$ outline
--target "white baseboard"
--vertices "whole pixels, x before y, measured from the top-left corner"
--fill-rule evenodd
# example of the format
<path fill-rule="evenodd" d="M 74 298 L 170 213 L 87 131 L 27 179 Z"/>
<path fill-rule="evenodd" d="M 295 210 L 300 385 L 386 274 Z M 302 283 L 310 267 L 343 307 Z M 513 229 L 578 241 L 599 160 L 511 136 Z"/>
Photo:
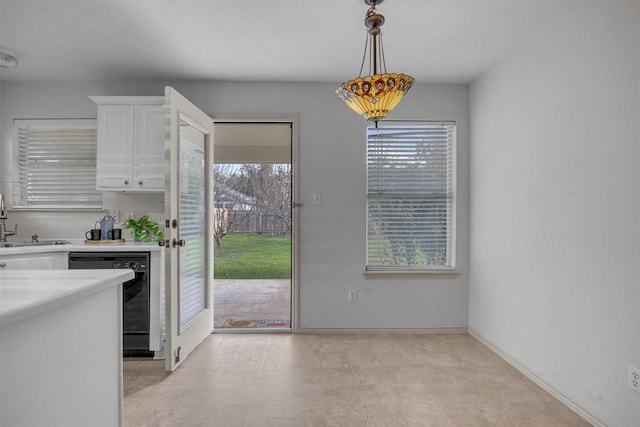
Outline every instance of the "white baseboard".
<path fill-rule="evenodd" d="M 214 328 L 213 334 L 234 334 L 281 333 L 316 334 L 342 334 L 365 333 L 405 333 L 428 334 L 467 333 L 467 328 L 374 328 L 298 328 L 294 331 L 290 328 Z"/>
<path fill-rule="evenodd" d="M 342 334 L 365 333 L 407 333 L 426 334 L 428 333 L 433 334 L 456 333 L 467 333 L 467 327 L 463 328 L 299 328 L 294 332 L 302 334 Z"/>
<path fill-rule="evenodd" d="M 606 425 L 590 414 L 580 406 L 557 390 L 532 372 L 483 337 L 471 328 L 469 328 L 468 333 L 477 340 L 528 378 L 546 391 L 586 421 L 597 427 L 606 427 Z"/>
<path fill-rule="evenodd" d="M 214 328 L 212 334 L 292 334 L 292 329 L 290 328 Z"/>

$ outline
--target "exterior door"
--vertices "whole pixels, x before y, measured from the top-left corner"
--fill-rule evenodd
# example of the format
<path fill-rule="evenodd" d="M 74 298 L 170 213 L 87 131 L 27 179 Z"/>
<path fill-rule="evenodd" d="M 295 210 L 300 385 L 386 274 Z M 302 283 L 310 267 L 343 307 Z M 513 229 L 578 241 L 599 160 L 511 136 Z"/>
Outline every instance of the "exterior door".
<path fill-rule="evenodd" d="M 174 371 L 200 343 L 212 332 L 213 326 L 213 227 L 211 219 L 213 196 L 213 120 L 171 87 L 165 87 L 165 214 L 168 221 L 165 238 L 167 243 L 165 251 L 166 339 L 165 348 L 166 360 L 165 367 L 167 371 Z"/>

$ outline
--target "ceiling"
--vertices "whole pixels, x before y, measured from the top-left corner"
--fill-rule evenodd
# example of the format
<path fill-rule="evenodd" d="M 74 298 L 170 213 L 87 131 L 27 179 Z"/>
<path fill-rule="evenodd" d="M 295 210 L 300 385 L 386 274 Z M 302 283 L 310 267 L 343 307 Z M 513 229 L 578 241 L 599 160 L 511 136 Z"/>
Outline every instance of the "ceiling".
<path fill-rule="evenodd" d="M 18 67 L 0 72 L 1 81 L 64 81 L 183 80 L 321 82 L 340 82 L 356 76 L 360 68 L 366 34 L 363 19 L 368 6 L 361 0 L 273 0 L 269 1 L 245 0 L 0 0 L 0 49 L 15 56 L 19 62 Z M 387 0 L 377 8 L 387 18 L 383 30 L 388 72 L 401 72 L 413 75 L 418 83 L 469 83 L 521 42 L 539 30 L 564 7 L 580 2 L 563 0 Z"/>

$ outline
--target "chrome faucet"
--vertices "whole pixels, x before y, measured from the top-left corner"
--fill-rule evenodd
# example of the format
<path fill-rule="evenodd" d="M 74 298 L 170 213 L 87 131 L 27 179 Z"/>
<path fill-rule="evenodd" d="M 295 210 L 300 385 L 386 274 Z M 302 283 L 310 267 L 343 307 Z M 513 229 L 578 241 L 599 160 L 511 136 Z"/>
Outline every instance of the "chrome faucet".
<path fill-rule="evenodd" d="M 6 242 L 7 236 L 12 236 L 16 234 L 18 227 L 16 223 L 13 231 L 6 231 L 6 222 L 7 218 L 5 208 L 4 194 L 0 194 L 0 242 Z"/>

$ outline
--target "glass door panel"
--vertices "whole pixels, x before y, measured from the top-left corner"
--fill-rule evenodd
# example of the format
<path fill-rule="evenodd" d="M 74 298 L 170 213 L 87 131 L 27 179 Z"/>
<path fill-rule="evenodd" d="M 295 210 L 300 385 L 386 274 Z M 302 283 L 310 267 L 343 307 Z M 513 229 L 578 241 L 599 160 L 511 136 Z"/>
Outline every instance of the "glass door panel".
<path fill-rule="evenodd" d="M 205 134 L 181 119 L 180 126 L 180 169 L 179 173 L 180 189 L 179 221 L 181 239 L 188 241 L 188 245 L 180 248 L 179 266 L 180 270 L 180 330 L 182 331 L 186 325 L 206 308 L 207 283 L 205 271 L 206 261 L 206 239 L 205 166 Z"/>

